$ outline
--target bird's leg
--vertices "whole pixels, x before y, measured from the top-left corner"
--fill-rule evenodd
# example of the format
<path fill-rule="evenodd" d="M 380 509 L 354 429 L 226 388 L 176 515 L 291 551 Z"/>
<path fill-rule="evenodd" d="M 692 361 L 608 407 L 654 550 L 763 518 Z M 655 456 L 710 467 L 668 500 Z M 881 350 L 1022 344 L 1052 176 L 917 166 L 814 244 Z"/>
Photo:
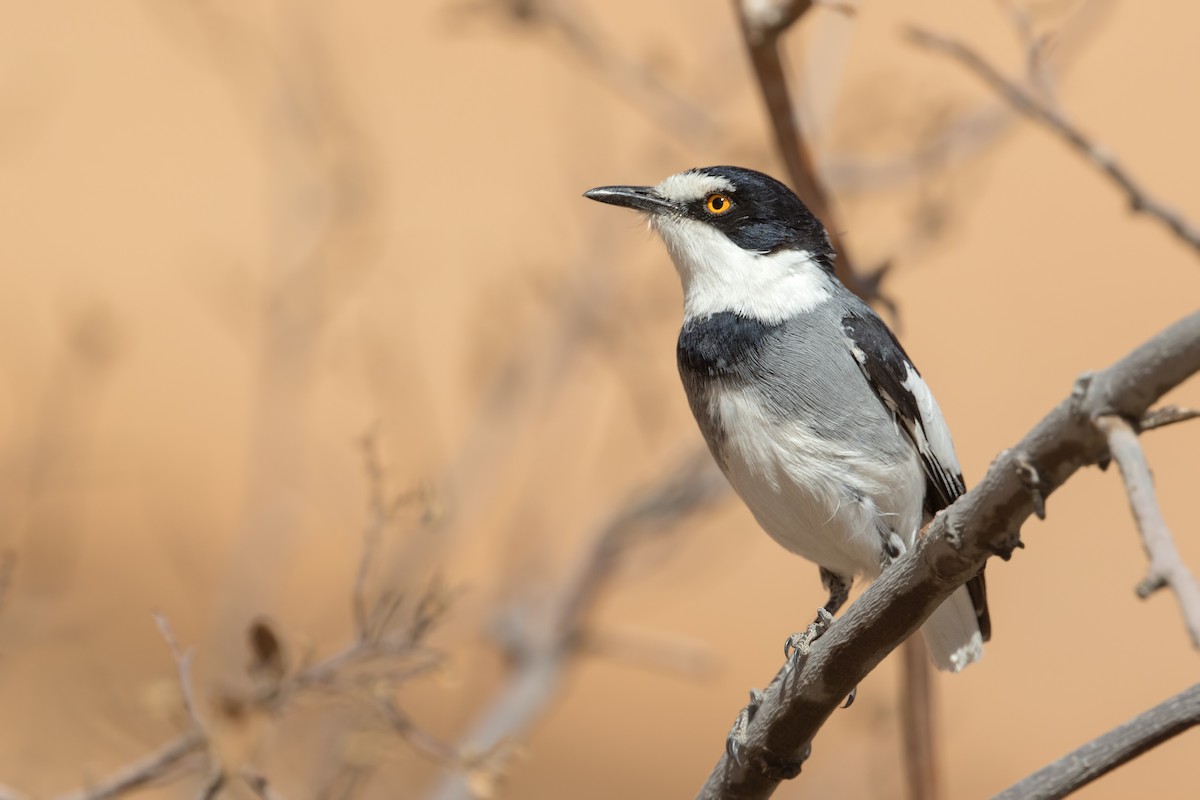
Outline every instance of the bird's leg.
<path fill-rule="evenodd" d="M 906 552 L 907 547 L 903 539 L 890 527 L 880 526 L 878 530 L 881 540 L 880 569 L 884 570 L 894 561 Z"/>
<path fill-rule="evenodd" d="M 844 578 L 821 566 L 819 570 L 822 584 L 830 594 L 824 608 L 831 616 L 835 615 L 845 603 L 848 598 L 851 585 L 853 578 Z"/>
<path fill-rule="evenodd" d="M 823 585 L 829 593 L 829 597 L 823 608 L 818 611 L 817 619 L 806 631 L 792 634 L 785 643 L 785 658 L 791 662 L 792 657 L 801 654 L 801 648 L 806 656 L 810 646 L 830 625 L 833 617 L 847 601 L 852 583 L 852 577 L 843 577 L 821 566 L 819 570 Z M 855 701 L 858 687 L 853 687 L 842 707 L 847 708 Z"/>

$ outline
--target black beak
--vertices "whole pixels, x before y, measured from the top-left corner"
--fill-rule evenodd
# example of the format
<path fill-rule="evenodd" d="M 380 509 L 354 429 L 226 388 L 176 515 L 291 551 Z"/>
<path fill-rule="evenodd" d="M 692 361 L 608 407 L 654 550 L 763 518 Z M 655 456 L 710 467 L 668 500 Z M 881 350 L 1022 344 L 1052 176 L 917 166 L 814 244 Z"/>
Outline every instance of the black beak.
<path fill-rule="evenodd" d="M 630 208 L 652 214 L 676 211 L 676 207 L 658 194 L 652 187 L 632 186 L 608 186 L 595 188 L 584 193 L 584 197 L 605 203 Z"/>

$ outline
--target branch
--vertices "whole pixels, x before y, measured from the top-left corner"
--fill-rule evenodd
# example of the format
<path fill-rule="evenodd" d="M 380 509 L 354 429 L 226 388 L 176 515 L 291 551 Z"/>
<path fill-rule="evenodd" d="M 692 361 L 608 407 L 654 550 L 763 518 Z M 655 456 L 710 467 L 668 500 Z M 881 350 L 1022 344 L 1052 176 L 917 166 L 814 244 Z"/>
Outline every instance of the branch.
<path fill-rule="evenodd" d="M 1169 405 L 1149 412 L 1138 422 L 1137 429 L 1138 433 L 1143 433 L 1150 430 L 1172 424 L 1189 420 L 1200 417 L 1200 411 Z"/>
<path fill-rule="evenodd" d="M 1197 684 L 1070 753 L 998 794 L 993 800 L 1047 800 L 1064 797 L 1158 745 L 1200 723 L 1200 684 Z"/>
<path fill-rule="evenodd" d="M 964 44 L 950 38 L 918 28 L 909 28 L 907 37 L 916 45 L 952 58 L 974 73 L 1020 113 L 1052 130 L 1073 149 L 1107 175 L 1126 195 L 1133 212 L 1146 214 L 1164 224 L 1181 240 L 1200 253 L 1200 230 L 1173 209 L 1151 196 L 1107 148 L 1088 137 L 1072 124 L 1059 110 L 1001 74 L 977 53 Z"/>
<path fill-rule="evenodd" d="M 561 37 L 569 51 L 615 92 L 618 98 L 631 104 L 657 124 L 679 136 L 695 142 L 709 143 L 723 135 L 721 122 L 703 105 L 693 101 L 666 82 L 652 64 L 634 58 L 611 46 L 597 31 L 597 26 L 583 12 L 582 4 L 552 0 L 463 0 L 448 7 L 448 13 L 460 17 L 490 12 L 501 15 L 508 21 L 527 30 L 539 30 Z"/>
<path fill-rule="evenodd" d="M 698 795 L 702 798 L 766 798 L 781 780 L 795 776 L 817 732 L 843 699 L 885 656 L 911 635 L 950 594 L 978 571 L 992 555 L 1008 556 L 1019 545 L 1021 524 L 1039 508 L 1039 502 L 1068 480 L 1078 470 L 1108 457 L 1108 445 L 1092 420 L 1108 413 L 1138 419 L 1163 394 L 1200 370 L 1200 310 L 1169 327 L 1105 371 L 1079 379 L 1071 395 L 1050 412 L 1015 448 L 1000 453 L 980 482 L 932 521 L 914 547 L 885 571 L 812 647 L 809 656 L 792 672 L 769 686 L 745 732 L 744 756 L 738 763 L 723 755 Z"/>
<path fill-rule="evenodd" d="M 207 741 L 201 731 L 192 729 L 176 737 L 151 754 L 122 768 L 116 773 L 84 790 L 60 796 L 56 800 L 108 800 L 158 781 L 187 757 L 203 749 Z"/>
<path fill-rule="evenodd" d="M 631 547 L 653 536 L 660 536 L 725 496 L 729 487 L 706 451 L 690 454 L 681 465 L 669 471 L 657 485 L 630 498 L 598 532 L 583 565 L 562 591 L 543 634 L 530 633 L 509 647 L 516 665 L 507 683 L 482 712 L 456 748 L 459 753 L 496 753 L 505 743 L 523 739 L 555 699 L 576 657 L 588 645 L 587 620 Z M 454 800 L 476 796 L 471 787 L 471 776 L 460 771 L 449 775 L 429 797 L 439 800 Z"/>
<path fill-rule="evenodd" d="M 1121 472 L 1134 516 L 1150 561 L 1147 575 L 1136 589 L 1138 596 L 1145 599 L 1158 590 L 1169 586 L 1175 594 L 1193 646 L 1200 649 L 1200 585 L 1183 561 L 1175 545 L 1157 502 L 1152 477 L 1136 432 L 1128 422 L 1116 415 L 1105 415 L 1096 419 L 1096 425 L 1107 438 L 1109 449 Z"/>
<path fill-rule="evenodd" d="M 937 739 L 935 735 L 936 721 L 932 680 L 932 667 L 922 638 L 914 635 L 901 645 L 902 660 L 900 702 L 900 719 L 904 749 L 903 768 L 910 800 L 935 800 L 939 797 Z"/>
<path fill-rule="evenodd" d="M 800 197 L 825 227 L 838 257 L 835 264 L 838 277 L 851 291 L 868 301 L 879 300 L 894 314 L 896 304 L 879 294 L 878 287 L 883 271 L 863 278 L 858 275 L 846 245 L 840 234 L 843 229 L 829 200 L 800 127 L 799 115 L 793 103 L 779 45 L 779 37 L 812 6 L 813 2 L 790 0 L 777 3 L 748 0 L 733 0 L 749 55 L 771 122 L 777 148 L 784 161 L 790 180 Z"/>

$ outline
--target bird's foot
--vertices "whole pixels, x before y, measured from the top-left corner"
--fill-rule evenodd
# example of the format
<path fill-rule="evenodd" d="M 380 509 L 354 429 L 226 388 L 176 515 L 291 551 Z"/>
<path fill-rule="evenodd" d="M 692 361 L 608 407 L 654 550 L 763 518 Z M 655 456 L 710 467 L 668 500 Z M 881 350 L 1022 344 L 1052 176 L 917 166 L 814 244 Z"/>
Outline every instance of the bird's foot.
<path fill-rule="evenodd" d="M 729 757 L 740 766 L 746 766 L 745 753 L 749 725 L 761 704 L 764 696 L 763 692 L 757 689 L 750 689 L 750 703 L 740 711 L 728 735 L 726 743 L 726 751 Z"/>
<path fill-rule="evenodd" d="M 786 639 L 784 649 L 785 659 L 791 667 L 798 666 L 808 654 L 813 643 L 828 630 L 833 621 L 833 616 L 824 608 L 818 608 L 817 619 L 803 631 L 794 633 Z"/>
<path fill-rule="evenodd" d="M 739 714 L 728 736 L 726 743 L 726 751 L 729 758 L 740 767 L 745 768 L 753 761 L 759 770 L 772 780 L 778 781 L 789 780 L 799 775 L 803 763 L 811 753 L 811 743 L 807 745 L 796 755 L 782 758 L 762 750 L 752 755 L 748 750 L 748 733 L 750 724 L 764 700 L 764 692 L 753 688 L 750 692 L 750 702 Z"/>
<path fill-rule="evenodd" d="M 812 646 L 832 625 L 833 617 L 826 608 L 819 608 L 816 620 L 803 631 L 792 634 L 785 642 L 785 672 L 791 672 L 801 665 L 810 652 Z M 857 686 L 851 690 L 841 708 L 849 708 L 857 697 Z"/>

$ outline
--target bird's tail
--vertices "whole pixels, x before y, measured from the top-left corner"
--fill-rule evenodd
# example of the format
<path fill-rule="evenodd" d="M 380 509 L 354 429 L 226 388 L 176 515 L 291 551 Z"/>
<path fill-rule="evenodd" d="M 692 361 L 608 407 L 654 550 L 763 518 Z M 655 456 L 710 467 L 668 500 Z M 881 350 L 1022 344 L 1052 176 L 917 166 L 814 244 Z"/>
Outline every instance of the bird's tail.
<path fill-rule="evenodd" d="M 969 664 L 979 660 L 983 653 L 983 639 L 969 592 L 965 587 L 960 587 L 930 616 L 921 629 L 930 657 L 938 669 L 959 672 Z"/>

